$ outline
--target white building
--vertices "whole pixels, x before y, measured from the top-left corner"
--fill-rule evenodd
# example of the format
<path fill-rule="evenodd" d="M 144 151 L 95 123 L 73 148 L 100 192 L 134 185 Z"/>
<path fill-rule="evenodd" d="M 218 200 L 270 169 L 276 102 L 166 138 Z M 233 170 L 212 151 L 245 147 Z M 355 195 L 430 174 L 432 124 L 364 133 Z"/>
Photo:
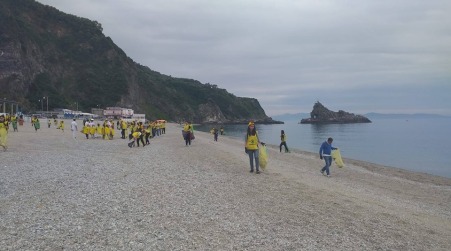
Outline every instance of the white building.
<path fill-rule="evenodd" d="M 103 109 L 103 114 L 105 117 L 118 119 L 121 118 L 129 118 L 133 117 L 134 113 L 135 112 L 131 109 L 124 108 L 118 107 L 107 107 L 104 111 Z"/>

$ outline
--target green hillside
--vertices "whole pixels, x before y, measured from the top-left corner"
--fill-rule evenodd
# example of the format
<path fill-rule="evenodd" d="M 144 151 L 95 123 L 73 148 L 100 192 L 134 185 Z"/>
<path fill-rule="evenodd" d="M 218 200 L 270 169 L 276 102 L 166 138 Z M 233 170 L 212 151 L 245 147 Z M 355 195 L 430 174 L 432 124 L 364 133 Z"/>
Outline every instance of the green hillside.
<path fill-rule="evenodd" d="M 96 107 L 120 106 L 134 109 L 136 113 L 145 113 L 149 119 L 161 118 L 176 121 L 182 119 L 189 119 L 195 122 L 242 122 L 251 119 L 263 122 L 272 122 L 271 118 L 267 117 L 264 111 L 256 99 L 238 97 L 215 85 L 203 84 L 196 80 L 171 77 L 152 70 L 136 63 L 130 58 L 108 37 L 103 36 L 101 23 L 84 18 L 66 14 L 52 7 L 43 5 L 33 0 L 1 0 L 0 5 L 0 44 L 0 88 L 2 97 L 20 102 L 24 111 L 29 112 L 40 109 L 39 100 L 43 97 L 49 97 L 49 109 L 58 108 L 74 109 L 77 102 L 80 110 L 88 111 Z"/>

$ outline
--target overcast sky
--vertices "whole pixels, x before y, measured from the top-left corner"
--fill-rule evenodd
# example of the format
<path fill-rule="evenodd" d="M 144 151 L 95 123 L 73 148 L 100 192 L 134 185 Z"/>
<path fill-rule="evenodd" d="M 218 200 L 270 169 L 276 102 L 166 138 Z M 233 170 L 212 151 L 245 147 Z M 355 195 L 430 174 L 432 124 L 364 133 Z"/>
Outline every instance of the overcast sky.
<path fill-rule="evenodd" d="M 97 21 L 102 24 L 104 34 L 109 37 L 135 61 L 152 69 L 171 76 L 195 79 L 203 83 L 215 84 L 238 96 L 257 98 L 268 116 L 287 113 L 310 112 L 317 99 L 332 111 L 343 110 L 359 114 L 370 112 L 393 113 L 430 113 L 451 115 L 451 0 L 239 0 L 37 0 L 67 13 Z"/>

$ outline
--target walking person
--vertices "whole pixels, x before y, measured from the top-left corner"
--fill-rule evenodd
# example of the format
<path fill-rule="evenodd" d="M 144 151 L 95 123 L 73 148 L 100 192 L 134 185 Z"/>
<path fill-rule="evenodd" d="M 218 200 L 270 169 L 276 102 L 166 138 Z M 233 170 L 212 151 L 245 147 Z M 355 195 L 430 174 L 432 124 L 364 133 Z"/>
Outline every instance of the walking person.
<path fill-rule="evenodd" d="M 59 129 L 63 130 L 61 131 L 64 132 L 64 126 L 65 128 L 64 121 L 65 120 L 61 120 L 59 125 Z"/>
<path fill-rule="evenodd" d="M 127 127 L 127 123 L 122 119 L 120 121 L 121 134 L 121 138 L 123 139 L 127 138 L 125 136 Z M 119 126 L 118 127 L 119 129 Z"/>
<path fill-rule="evenodd" d="M 151 127 L 149 124 L 145 130 L 144 129 L 145 135 L 145 144 L 148 145 L 150 144 L 149 138 L 151 135 Z"/>
<path fill-rule="evenodd" d="M 78 131 L 78 127 L 75 117 L 71 123 L 71 128 L 73 139 L 76 140 L 76 134 Z"/>
<path fill-rule="evenodd" d="M 8 127 L 8 123 L 4 115 L 0 115 L 0 146 L 2 146 L 4 151 L 5 151 L 8 149 L 7 145 Z"/>
<path fill-rule="evenodd" d="M 279 148 L 280 148 L 280 152 L 282 152 L 282 147 L 283 145 L 285 149 L 285 153 L 289 153 L 289 150 L 287 146 L 286 141 L 287 137 L 284 131 L 285 130 L 281 130 L 281 134 L 280 139 L 281 137 L 281 142 Z"/>
<path fill-rule="evenodd" d="M 96 129 L 97 131 L 96 125 L 94 121 L 94 119 L 90 119 L 89 126 L 89 132 L 91 139 L 95 139 L 96 137 L 95 138 Z"/>
<path fill-rule="evenodd" d="M 259 167 L 259 150 L 258 145 L 260 142 L 258 138 L 258 134 L 253 121 L 249 122 L 245 139 L 245 152 L 248 154 L 250 163 L 250 172 L 253 173 L 254 171 L 254 158 L 255 160 L 256 173 L 260 174 Z"/>
<path fill-rule="evenodd" d="M 89 120 L 83 120 L 83 134 L 85 134 L 86 139 L 89 139 L 90 129 L 90 124 Z"/>
<path fill-rule="evenodd" d="M 214 141 L 218 141 L 218 133 L 219 135 L 218 129 L 214 128 L 213 127 Z"/>
<path fill-rule="evenodd" d="M 338 148 L 332 147 L 332 144 L 333 140 L 330 136 L 327 140 L 328 141 L 323 142 L 321 146 L 319 152 L 320 156 L 320 160 L 324 158 L 325 162 L 325 166 L 322 168 L 320 172 L 328 177 L 330 177 L 330 172 L 329 168 L 331 164 L 332 160 L 331 152 L 336 149 Z"/>
<path fill-rule="evenodd" d="M 40 123 L 39 119 L 35 116 L 33 116 L 31 122 L 32 120 L 32 124 L 35 129 L 35 131 L 36 133 L 39 128 L 40 130 Z"/>
<path fill-rule="evenodd" d="M 183 133 L 183 138 L 184 136 L 186 146 L 191 145 L 191 136 L 193 132 L 193 128 L 190 122 L 186 121 L 184 125 L 182 133 Z"/>
<path fill-rule="evenodd" d="M 14 115 L 10 117 L 11 121 L 11 122 L 13 129 L 14 132 L 18 132 L 17 123 L 17 116 Z"/>

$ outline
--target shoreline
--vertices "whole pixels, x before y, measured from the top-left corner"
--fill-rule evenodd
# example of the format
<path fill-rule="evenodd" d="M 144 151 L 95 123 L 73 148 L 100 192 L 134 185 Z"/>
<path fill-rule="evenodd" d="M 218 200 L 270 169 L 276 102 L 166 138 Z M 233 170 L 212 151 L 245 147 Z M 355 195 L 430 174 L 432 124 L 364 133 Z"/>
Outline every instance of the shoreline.
<path fill-rule="evenodd" d="M 77 141 L 73 141 L 67 119 L 65 132 L 52 128 L 43 127 L 36 134 L 27 122 L 17 133 L 9 132 L 8 152 L 1 152 L 0 181 L 0 239 L 5 250 L 43 249 L 100 250 L 108 249 L 184 250 L 368 250 L 451 250 L 451 179 L 396 169 L 362 161 L 345 159 L 345 168 L 331 167 L 331 179 L 318 173 L 324 163 L 316 154 L 297 150 L 290 153 L 279 153 L 278 146 L 268 145 L 269 162 L 267 168 L 260 174 L 249 174 L 249 160 L 243 149 L 244 141 L 220 135 L 218 142 L 213 141 L 213 135 L 195 130 L 196 138 L 191 146 L 186 147 L 177 124 L 167 124 L 167 134 L 150 140 L 150 146 L 128 149 L 126 140 L 118 138 L 118 130 L 114 140 L 87 139 L 79 132 Z"/>
<path fill-rule="evenodd" d="M 407 180 L 416 181 L 428 182 L 435 185 L 440 185 L 451 186 L 451 178 L 446 177 L 432 174 L 428 173 L 412 171 L 405 169 L 397 167 L 389 166 L 377 163 L 373 163 L 368 161 L 348 158 L 342 157 L 345 164 L 345 169 L 347 164 L 351 164 L 365 169 L 368 171 L 373 173 L 407 179 Z M 300 154 L 309 155 L 314 158 L 318 158 L 318 153 L 315 153 L 290 147 L 290 152 L 295 152 Z M 270 144 L 265 144 L 276 151 L 280 148 L 278 145 Z M 331 165 L 335 165 L 334 163 Z"/>
<path fill-rule="evenodd" d="M 447 179 L 451 179 L 450 173 L 445 170 L 439 170 L 433 168 L 438 165 L 432 166 L 431 165 L 432 169 L 422 168 L 418 165 L 408 165 L 404 164 L 404 166 L 396 162 L 390 161 L 390 158 L 384 159 L 385 158 L 372 159 L 367 156 L 362 156 L 368 158 L 363 160 L 361 155 L 349 157 L 343 156 L 343 151 L 344 147 L 342 150 L 342 158 L 347 162 L 351 161 L 352 162 L 360 161 L 365 167 L 364 163 L 368 163 L 372 165 L 376 165 L 381 167 L 383 169 L 388 168 L 392 168 L 399 172 L 403 171 L 421 174 L 426 174 Z M 317 154 L 317 152 L 311 149 L 311 145 L 297 145 L 293 146 L 293 142 L 289 141 L 288 143 L 290 150 L 296 150 L 300 152 L 310 153 Z M 274 138 L 272 138 L 272 143 L 268 143 L 278 148 L 279 142 L 274 142 Z M 231 135 L 227 134 L 226 136 L 235 138 L 240 140 L 242 136 Z M 371 170 L 375 168 L 370 167 Z"/>

